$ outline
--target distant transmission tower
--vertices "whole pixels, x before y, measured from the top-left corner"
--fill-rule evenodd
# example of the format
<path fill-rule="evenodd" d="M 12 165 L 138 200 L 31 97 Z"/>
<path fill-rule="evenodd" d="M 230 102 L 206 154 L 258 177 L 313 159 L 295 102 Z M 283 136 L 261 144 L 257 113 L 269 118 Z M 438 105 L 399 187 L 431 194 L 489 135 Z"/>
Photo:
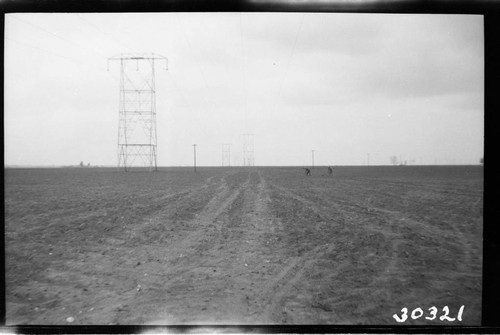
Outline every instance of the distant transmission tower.
<path fill-rule="evenodd" d="M 109 58 L 108 61 L 120 61 L 120 88 L 119 111 L 118 142 L 118 169 L 122 168 L 126 171 L 135 166 L 148 167 L 150 171 L 157 170 L 157 141 L 156 118 L 155 65 L 155 60 L 164 60 L 167 69 L 167 58 L 153 53 L 136 53 L 132 54 L 122 54 Z"/>
<path fill-rule="evenodd" d="M 226 166 L 231 166 L 230 159 L 230 144 L 222 144 L 222 163 L 221 163 L 223 167 Z"/>
<path fill-rule="evenodd" d="M 243 166 L 254 166 L 254 134 L 243 134 Z"/>

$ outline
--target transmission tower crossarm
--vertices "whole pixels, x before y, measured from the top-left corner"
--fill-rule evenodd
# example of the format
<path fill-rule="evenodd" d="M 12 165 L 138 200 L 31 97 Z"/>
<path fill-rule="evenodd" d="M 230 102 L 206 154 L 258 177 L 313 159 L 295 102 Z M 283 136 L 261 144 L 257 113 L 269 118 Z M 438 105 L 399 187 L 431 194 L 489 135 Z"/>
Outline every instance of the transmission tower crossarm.
<path fill-rule="evenodd" d="M 110 60 L 132 59 L 136 60 L 137 59 L 166 59 L 168 58 L 164 56 L 159 54 L 151 53 L 123 53 L 107 58 Z"/>
<path fill-rule="evenodd" d="M 109 61 L 113 61 L 117 60 L 121 61 L 128 60 L 133 60 L 137 61 L 142 60 L 165 60 L 165 70 L 168 70 L 168 58 L 162 55 L 153 53 L 123 53 L 110 57 L 107 59 L 108 63 L 108 70 L 109 68 Z"/>

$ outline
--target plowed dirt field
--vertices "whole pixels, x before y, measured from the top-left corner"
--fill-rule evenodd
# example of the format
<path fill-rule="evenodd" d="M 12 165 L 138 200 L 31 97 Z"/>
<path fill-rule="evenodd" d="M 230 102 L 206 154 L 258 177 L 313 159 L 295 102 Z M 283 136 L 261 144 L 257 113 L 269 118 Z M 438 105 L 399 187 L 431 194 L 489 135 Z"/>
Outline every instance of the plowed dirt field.
<path fill-rule="evenodd" d="M 154 173 L 140 172 L 123 173 L 112 169 L 5 169 L 5 194 L 6 286 L 7 324 L 60 324 L 83 325 L 134 324 L 367 324 L 396 325 L 394 314 L 401 315 L 404 307 L 410 312 L 419 306 L 425 314 L 418 319 L 408 318 L 403 325 L 480 325 L 481 318 L 483 191 L 483 170 L 481 166 L 407 167 L 336 167 L 333 177 L 328 177 L 326 168 L 315 168 L 308 178 L 300 168 L 200 168 L 196 174 L 189 168 L 166 168 Z M 439 320 L 445 305 L 454 319 L 464 304 L 462 321 Z M 434 320 L 425 319 L 433 305 L 439 310 Z"/>

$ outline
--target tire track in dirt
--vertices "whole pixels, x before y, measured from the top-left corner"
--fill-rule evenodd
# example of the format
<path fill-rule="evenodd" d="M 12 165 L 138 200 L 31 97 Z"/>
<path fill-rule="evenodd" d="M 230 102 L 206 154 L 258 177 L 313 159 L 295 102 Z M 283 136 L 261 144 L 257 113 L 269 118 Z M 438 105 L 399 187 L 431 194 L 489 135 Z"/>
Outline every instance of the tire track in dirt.
<path fill-rule="evenodd" d="M 322 248 L 322 246 L 317 246 L 314 249 L 300 257 L 295 257 L 290 260 L 288 265 L 283 268 L 277 275 L 267 282 L 261 290 L 262 290 L 259 297 L 260 304 L 263 305 L 263 314 L 267 316 L 271 320 L 285 323 L 291 320 L 286 320 L 287 316 L 283 309 L 284 305 L 283 300 L 292 293 L 293 289 L 300 290 L 295 285 L 304 279 L 304 272 L 314 263 L 314 259 L 318 254 Z"/>
<path fill-rule="evenodd" d="M 441 221 L 442 224 L 435 224 L 433 218 L 437 215 L 444 216 L 438 212 L 448 211 L 448 207 L 433 207 L 445 204 L 445 199 L 438 203 L 434 202 L 429 199 L 423 201 L 419 200 L 414 197 L 409 197 L 403 201 L 404 207 L 395 207 L 394 209 L 384 208 L 370 203 L 370 199 L 361 202 L 369 211 L 375 214 L 380 214 L 382 220 L 391 226 L 394 232 L 402 233 L 402 229 L 406 230 L 406 235 L 413 234 L 421 239 L 425 246 L 421 247 L 427 247 L 426 241 L 431 237 L 436 236 L 442 237 L 450 247 L 457 244 L 457 240 L 465 247 L 454 252 L 461 260 L 456 263 L 459 268 L 463 270 L 468 267 L 473 266 L 473 262 L 480 263 L 482 259 L 475 259 L 471 252 L 474 246 L 470 242 L 470 234 L 464 234 L 465 230 L 473 228 L 461 227 L 457 227 L 455 223 L 456 213 L 451 213 L 446 221 Z M 428 185 L 421 188 L 416 184 L 409 184 L 415 189 L 424 189 L 430 194 L 431 189 L 436 189 L 437 192 L 455 192 L 457 189 L 451 186 L 447 187 L 433 187 Z M 367 192 L 376 192 L 377 196 L 381 195 L 385 197 L 397 198 L 396 195 L 385 192 L 378 191 L 373 187 L 364 189 L 358 180 L 354 189 Z M 381 181 L 374 185 L 387 186 L 385 184 L 401 186 L 401 188 L 406 185 L 402 182 L 389 182 Z M 416 204 L 420 204 L 418 211 L 409 211 L 410 207 Z M 382 231 L 386 227 L 380 226 L 372 226 L 372 229 Z M 478 221 L 472 215 L 469 219 L 471 225 Z M 347 185 L 343 185 L 342 190 L 348 192 Z M 467 195 L 452 193 L 462 198 Z M 431 217 L 422 217 L 422 211 Z M 463 220 L 462 213 L 457 217 Z M 345 203 L 345 201 L 337 200 L 338 203 Z M 468 193 L 468 197 L 477 193 Z M 473 207 L 477 207 L 477 200 Z M 403 250 L 408 248 L 401 246 Z"/>
<path fill-rule="evenodd" d="M 232 301 L 232 286 L 224 284 L 226 278 L 219 275 L 221 269 L 231 258 L 225 244 L 224 232 L 228 223 L 226 219 L 234 204 L 238 201 L 249 186 L 250 179 L 241 182 L 241 173 L 230 171 L 224 174 L 220 180 L 215 192 L 202 210 L 184 225 L 195 228 L 185 235 L 173 241 L 166 246 L 163 253 L 170 254 L 164 267 L 168 279 L 163 286 L 157 286 L 152 293 L 143 295 L 147 310 L 154 316 L 145 322 L 155 324 L 169 323 L 170 324 L 206 322 L 211 323 L 219 321 L 229 323 L 228 316 L 243 314 L 242 304 Z M 151 299 L 153 304 L 146 305 L 146 299 Z M 165 297 L 158 300 L 158 296 Z"/>
<path fill-rule="evenodd" d="M 474 263 L 472 257 L 470 250 L 473 250 L 473 246 L 468 239 L 463 236 L 463 229 L 460 229 L 453 224 L 445 226 L 437 226 L 428 224 L 419 220 L 415 220 L 400 212 L 396 211 L 379 208 L 373 208 L 372 210 L 377 213 L 382 213 L 386 218 L 385 220 L 395 226 L 399 223 L 404 224 L 404 228 L 416 236 L 424 237 L 439 236 L 445 241 L 451 245 L 456 245 L 458 240 L 458 244 L 462 246 L 454 256 L 461 258 L 456 262 L 457 268 L 463 271 Z M 398 246 L 405 244 L 401 241 Z M 403 238 L 401 235 L 399 239 Z"/>
<path fill-rule="evenodd" d="M 270 213 L 268 206 L 270 200 L 266 182 L 260 171 L 246 171 L 239 174 L 239 179 L 233 180 L 234 184 L 229 186 L 233 191 L 222 206 L 214 199 L 214 210 L 209 213 L 206 227 L 212 227 L 211 221 L 217 224 L 217 229 L 205 229 L 204 238 L 195 249 L 195 253 L 202 251 L 203 256 L 196 259 L 189 258 L 189 268 L 178 268 L 187 274 L 195 272 L 206 273 L 202 268 L 213 268 L 215 274 L 203 282 L 195 282 L 192 292 L 183 293 L 184 299 L 190 301 L 196 299 L 204 301 L 197 311 L 210 310 L 200 314 L 192 313 L 194 319 L 212 323 L 253 323 L 271 323 L 275 319 L 272 315 L 279 309 L 279 299 L 286 294 L 286 290 L 275 298 L 271 308 L 263 309 L 262 306 L 269 305 L 268 297 L 262 294 L 262 288 L 267 281 L 271 291 L 274 286 L 268 282 L 278 274 L 280 260 L 273 255 L 273 244 L 268 244 L 271 237 L 282 229 L 279 222 Z M 295 280 L 299 280 L 300 276 L 293 276 L 292 271 L 288 271 L 286 283 L 291 284 Z M 216 276 L 221 271 L 226 274 L 224 278 Z M 279 283 L 284 285 L 285 281 L 282 277 Z M 295 267 L 291 270 L 297 271 L 300 267 Z"/>
<path fill-rule="evenodd" d="M 225 285 L 229 290 L 233 290 L 232 296 L 224 299 L 220 305 L 225 305 L 225 318 L 230 323 L 265 323 L 270 321 L 267 315 L 263 315 L 260 306 L 258 295 L 261 285 L 269 275 L 269 269 L 265 264 L 272 268 L 272 261 L 264 261 L 265 258 L 272 258 L 266 242 L 280 227 L 280 223 L 275 221 L 269 214 L 267 206 L 269 199 L 266 182 L 260 171 L 248 170 L 241 173 L 246 176 L 245 182 L 239 184 L 239 194 L 228 210 L 222 213 L 217 219 L 222 223 L 219 234 L 213 242 L 224 245 L 224 248 L 218 250 L 218 254 L 212 257 L 223 257 L 226 261 L 221 269 L 232 279 L 226 281 Z"/>
<path fill-rule="evenodd" d="M 335 220 L 335 218 L 332 219 L 332 215 L 331 214 L 332 210 L 332 206 L 321 205 L 304 197 L 299 195 L 295 192 L 287 188 L 280 186 L 275 183 L 270 183 L 272 187 L 280 193 L 280 194 L 293 199 L 299 202 L 304 205 L 303 208 L 307 208 L 311 210 L 323 220 L 327 220 L 332 221 L 337 224 L 341 224 L 340 221 Z"/>
<path fill-rule="evenodd" d="M 137 183 L 121 188 L 116 197 L 102 195 L 102 199 L 127 200 L 117 210 L 126 211 L 125 220 L 114 223 L 115 230 L 86 235 L 98 241 L 86 247 L 81 242 L 71 258 L 62 255 L 66 248 L 41 250 L 52 253 L 47 280 L 13 285 L 17 292 L 11 293 L 10 304 L 25 323 L 64 323 L 67 316 L 75 316 L 74 324 L 218 324 L 381 323 L 395 323 L 391 316 L 402 308 L 441 302 L 450 306 L 467 303 L 466 309 L 480 311 L 480 301 L 473 295 L 480 292 L 480 264 L 468 270 L 467 262 L 475 262 L 480 256 L 472 243 L 478 235 L 477 221 L 462 220 L 448 230 L 446 226 L 455 220 L 447 214 L 461 215 L 462 208 L 454 213 L 450 210 L 468 199 L 452 202 L 448 207 L 415 210 L 433 214 L 432 221 L 405 222 L 411 207 L 401 204 L 395 194 L 404 194 L 404 187 L 372 187 L 375 183 L 330 178 L 290 178 L 293 174 L 282 169 L 213 169 L 215 175 L 186 173 L 177 182 Z M 64 233 L 50 240 L 71 245 Z M 463 258 L 456 248 L 465 247 L 473 258 Z M 456 268 L 452 253 L 465 266 Z M 92 201 L 89 206 L 99 209 L 107 207 Z M 83 221 L 86 210 L 74 211 Z M 69 216 L 56 210 L 62 206 L 54 206 L 55 214 Z M 383 194 L 395 192 L 390 199 Z M 126 236 L 129 231 L 135 232 L 136 236 Z M 76 240 L 88 232 L 79 232 Z M 441 236 L 449 231 L 448 239 Z M 26 294 L 16 298 L 14 294 Z M 9 271 L 20 271 L 13 267 Z"/>
<path fill-rule="evenodd" d="M 375 285 L 378 281 L 383 286 L 389 277 L 398 272 L 398 252 L 402 240 L 399 234 L 386 229 L 378 229 L 369 224 L 359 225 L 357 221 L 373 215 L 373 211 L 361 205 L 343 200 L 332 202 L 330 198 L 315 195 L 314 199 L 308 199 L 307 195 L 298 195 L 295 190 L 271 184 L 279 195 L 296 200 L 294 207 L 306 208 L 313 213 L 306 213 L 306 218 L 318 216 L 330 223 L 338 223 L 333 227 L 329 225 L 329 234 L 336 230 L 338 239 L 333 243 L 317 241 L 320 245 L 295 258 L 274 280 L 266 285 L 262 296 L 269 296 L 267 311 L 272 313 L 274 321 L 289 323 L 305 322 L 313 320 L 319 323 L 325 322 L 329 323 L 334 322 L 338 317 L 345 319 L 345 306 L 349 305 L 350 295 L 360 296 L 355 299 L 366 296 L 366 289 L 356 285 L 372 285 L 373 289 L 380 290 L 380 285 Z M 374 232 L 380 236 L 375 243 L 382 243 L 373 247 L 383 256 L 376 256 L 373 251 L 365 250 L 365 243 Z M 369 265 L 376 259 L 377 268 L 372 265 L 365 272 L 362 268 L 343 272 L 347 269 L 352 269 L 352 262 Z M 351 292 L 347 295 L 338 293 L 331 287 L 332 283 L 337 283 L 340 292 Z M 333 257 L 334 263 L 327 261 Z M 358 284 L 358 276 L 363 278 Z M 313 273 L 316 279 L 309 278 Z M 354 252 L 353 256 L 346 255 Z M 341 316 L 337 316 L 338 311 Z M 314 310 L 318 311 L 315 315 Z"/>
<path fill-rule="evenodd" d="M 421 183 L 405 181 L 401 181 L 381 180 L 379 179 L 374 185 L 375 190 L 378 185 L 382 185 L 387 186 L 387 185 L 396 186 L 399 188 L 411 188 L 415 190 L 420 190 L 436 192 L 441 193 L 451 193 L 455 195 L 462 196 L 477 196 L 480 192 L 471 192 L 466 186 L 458 187 L 452 184 L 443 184 L 439 186 L 434 183 L 430 184 L 421 182 Z M 357 179 L 364 184 L 371 182 L 374 183 L 373 179 L 367 178 L 362 177 Z"/>
<path fill-rule="evenodd" d="M 78 293 L 78 299 L 73 296 L 71 309 L 83 311 L 90 309 L 94 311 L 85 316 L 79 314 L 78 323 L 83 323 L 94 318 L 105 324 L 114 319 L 115 308 L 122 299 L 133 300 L 137 278 L 134 273 L 135 264 L 139 261 L 145 263 L 144 258 L 149 259 L 149 244 L 154 245 L 156 241 L 147 239 L 144 233 L 151 228 L 150 220 L 165 213 L 172 214 L 171 208 L 175 208 L 182 200 L 193 195 L 207 192 L 218 184 L 218 175 L 199 178 L 201 183 L 187 189 L 181 185 L 166 184 L 166 189 L 153 189 L 149 192 L 129 194 L 131 198 L 140 197 L 139 206 L 123 204 L 111 208 L 107 206 L 108 199 L 95 208 L 99 210 L 81 211 L 74 215 L 75 206 L 70 207 L 67 213 L 52 207 L 46 211 L 51 216 L 50 225 L 35 225 L 45 231 L 62 222 L 70 239 L 67 245 L 76 244 L 75 255 L 60 253 L 61 246 L 50 250 L 54 255 L 47 266 L 30 278 L 31 282 L 36 282 L 37 291 L 41 292 L 36 303 L 40 305 L 41 313 L 27 313 L 26 317 L 36 317 L 37 322 L 64 322 L 60 315 L 62 307 L 69 307 L 62 297 L 73 290 Z M 50 309 L 42 309 L 44 300 L 54 301 L 55 307 Z M 100 274 L 98 276 L 107 286 L 96 285 L 96 270 Z M 97 247 L 103 248 L 107 244 L 111 249 L 99 253 L 95 252 Z M 101 295 L 106 296 L 106 306 L 94 302 L 105 299 Z M 54 279 L 54 275 L 60 273 L 64 279 Z M 112 282 L 120 282 L 120 286 L 112 287 Z M 122 220 L 112 219 L 120 213 Z M 103 223 L 107 225 L 100 225 L 96 231 L 95 223 Z M 136 190 L 141 191 L 146 188 L 134 186 Z M 104 315 L 98 315 L 103 309 L 107 311 Z M 132 182 L 126 185 L 133 185 L 136 179 L 131 178 Z M 144 240 L 149 240 L 147 245 L 140 243 Z M 95 264 L 106 266 L 96 269 Z M 42 292 L 43 286 L 48 288 Z M 95 294 L 94 301 L 90 298 Z M 17 285 L 22 289 L 23 285 Z M 91 233 L 86 233 L 85 229 Z"/>
<path fill-rule="evenodd" d="M 433 225 L 423 222 L 423 219 L 411 218 L 409 213 L 404 213 L 400 210 L 391 210 L 380 207 L 362 200 L 359 204 L 350 200 L 346 200 L 339 198 L 335 198 L 335 204 L 341 206 L 340 210 L 344 212 L 347 207 L 349 212 L 353 212 L 357 218 L 359 213 L 365 213 L 360 219 L 365 219 L 369 217 L 373 219 L 373 215 L 379 214 L 379 217 L 382 222 L 390 223 L 393 228 L 393 238 L 401 238 L 399 230 L 398 223 L 404 223 L 406 229 L 410 229 L 419 235 L 432 236 L 448 236 L 451 242 L 456 234 L 458 238 L 462 238 L 457 230 L 456 226 L 452 224 L 447 227 Z M 355 190 L 354 194 L 375 192 L 378 198 L 380 195 L 392 198 L 397 198 L 399 196 L 371 188 L 369 188 L 359 182 L 355 183 L 359 185 L 352 185 L 344 183 L 335 183 L 335 188 L 340 188 L 338 193 L 347 194 Z M 383 232 L 387 235 L 386 226 L 369 225 L 364 228 L 377 232 Z M 424 205 L 428 202 L 411 199 L 405 199 L 406 202 L 416 203 Z M 316 192 L 328 191 L 328 187 L 324 185 L 317 187 Z M 304 197 L 294 195 L 296 199 L 304 201 Z M 309 201 L 308 204 L 313 207 L 315 204 Z M 350 180 L 351 183 L 356 180 Z M 323 197 L 318 198 L 321 201 Z M 470 259 L 466 258 L 467 262 Z"/>
<path fill-rule="evenodd" d="M 128 323 L 142 323 L 148 320 L 148 315 L 154 315 L 169 297 L 169 285 L 176 285 L 176 279 L 183 276 L 186 272 L 182 264 L 186 261 L 186 256 L 191 256 L 197 245 L 203 237 L 203 226 L 227 208 L 237 195 L 228 189 L 225 179 L 232 173 L 226 173 L 220 176 L 213 176 L 201 181 L 204 183 L 188 190 L 165 195 L 158 200 L 165 203 L 162 209 L 151 213 L 139 223 L 129 227 L 127 240 L 116 240 L 116 236 L 109 240 L 117 241 L 115 245 L 116 251 L 108 256 L 97 255 L 102 263 L 110 258 L 114 258 L 111 272 L 107 278 L 123 278 L 121 285 L 110 291 L 106 299 L 106 306 L 93 305 L 94 312 L 85 317 L 101 319 L 97 314 L 104 309 L 108 320 L 102 322 L 115 324 Z M 194 201 L 196 207 L 205 202 L 203 209 L 187 222 L 183 221 L 186 216 L 177 217 L 177 209 L 189 208 Z M 79 269 L 82 278 L 89 276 L 94 271 Z M 166 241 L 157 237 L 166 233 L 170 236 Z M 168 230 L 159 230 L 160 226 L 166 226 Z M 90 306 L 82 306 L 81 310 L 88 310 Z M 68 265 L 73 268 L 73 262 Z M 176 301 L 182 304 L 182 299 Z M 195 256 L 190 260 L 197 260 Z M 191 289 L 190 285 L 184 288 Z"/>
<path fill-rule="evenodd" d="M 453 208 L 450 216 L 457 216 L 461 217 L 470 214 L 482 197 L 480 193 L 472 193 L 468 194 L 456 193 L 456 189 L 451 186 L 443 186 L 429 185 L 420 187 L 415 184 L 409 183 L 411 189 L 402 182 L 395 182 L 376 180 L 365 178 L 356 179 L 340 180 L 335 182 L 335 188 L 339 191 L 336 193 L 341 194 L 351 202 L 353 198 L 368 208 L 377 207 L 385 207 L 387 202 L 397 204 L 394 208 L 418 219 L 428 219 L 429 214 L 441 217 L 441 212 Z M 318 189 L 325 193 L 329 190 L 322 185 L 318 185 Z M 359 197 L 359 194 L 366 194 L 365 199 Z M 457 202 L 457 204 L 450 205 L 450 200 Z M 462 209 L 458 214 L 456 210 L 457 207 Z M 422 217 L 422 213 L 428 213 L 426 217 Z M 376 193 L 376 197 L 368 196 Z M 473 203 L 470 202 L 470 198 L 474 199 Z"/>
<path fill-rule="evenodd" d="M 238 196 L 242 189 L 230 189 L 226 179 L 235 173 L 226 172 L 224 175 L 220 176 L 217 180 L 213 181 L 214 177 L 209 178 L 205 184 L 198 188 L 191 190 L 181 200 L 185 203 L 189 203 L 191 198 L 204 192 L 210 194 L 213 188 L 214 194 L 209 195 L 209 199 L 203 207 L 201 211 L 195 214 L 193 218 L 186 223 L 184 227 L 194 227 L 194 230 L 190 230 L 188 235 L 180 240 L 169 243 L 169 248 L 181 247 L 188 240 L 194 239 L 198 240 L 200 236 L 206 233 L 201 227 L 211 225 L 223 212 L 227 210 Z M 152 224 L 168 224 L 168 218 L 172 218 L 172 213 L 168 211 L 149 219 Z"/>
<path fill-rule="evenodd" d="M 288 264 L 284 267 L 272 278 L 264 285 L 262 291 L 259 296 L 264 312 L 272 322 L 283 323 L 295 323 L 299 320 L 304 320 L 304 313 L 315 319 L 310 310 L 317 308 L 329 309 L 320 302 L 311 297 L 311 292 L 308 287 L 308 280 L 307 276 L 316 265 L 318 260 L 322 259 L 338 246 L 332 243 L 328 244 L 318 241 L 319 245 L 303 253 L 297 257 L 292 257 L 288 259 Z M 312 212 L 306 215 L 311 218 L 313 217 L 319 220 L 336 224 L 336 228 L 343 229 L 340 219 L 334 217 L 331 209 L 321 203 L 316 202 L 297 194 L 288 188 L 280 186 L 273 182 L 270 187 L 282 197 L 293 199 L 298 202 L 294 206 L 300 208 L 306 208 Z M 343 265 L 339 265 L 328 269 L 330 276 L 340 276 Z M 297 299 L 297 294 L 302 295 L 302 298 Z"/>
<path fill-rule="evenodd" d="M 213 196 L 200 213 L 196 214 L 194 219 L 187 225 L 196 227 L 196 230 L 190 232 L 188 236 L 179 241 L 175 241 L 168 248 L 179 248 L 185 250 L 190 250 L 189 245 L 199 245 L 192 249 L 192 253 L 205 248 L 209 244 L 213 242 L 209 239 L 207 240 L 203 238 L 212 237 L 213 230 L 220 230 L 217 225 L 219 217 L 227 211 L 242 192 L 242 190 L 248 186 L 249 181 L 247 181 L 237 188 L 231 189 L 228 184 L 227 179 L 227 175 L 221 179 L 222 183 L 216 190 L 217 193 Z M 193 265 L 203 262 L 202 258 L 199 257 L 194 259 L 194 263 L 190 263 Z M 185 254 L 189 255 L 189 251 Z"/>
<path fill-rule="evenodd" d="M 376 209 L 338 198 L 337 198 L 332 202 L 330 198 L 324 197 L 320 197 L 318 201 L 315 202 L 306 198 L 289 189 L 273 184 L 271 185 L 282 194 L 298 201 L 304 205 L 303 207 L 311 210 L 323 220 L 337 224 L 339 229 L 343 230 L 347 229 L 350 231 L 357 230 L 361 228 L 363 229 L 363 234 L 365 234 L 367 230 L 377 233 L 382 233 L 390 240 L 399 236 L 396 232 L 389 232 L 382 227 L 377 227 L 373 225 L 367 225 L 359 226 L 357 223 L 361 222 L 366 219 L 366 213 L 370 214 Z M 329 198 L 329 201 L 324 200 Z"/>

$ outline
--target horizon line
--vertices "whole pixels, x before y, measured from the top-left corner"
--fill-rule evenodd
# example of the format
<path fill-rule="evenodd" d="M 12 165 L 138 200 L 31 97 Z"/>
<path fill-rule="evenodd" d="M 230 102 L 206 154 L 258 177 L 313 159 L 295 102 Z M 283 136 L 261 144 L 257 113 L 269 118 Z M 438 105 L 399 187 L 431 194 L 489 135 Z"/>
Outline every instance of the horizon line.
<path fill-rule="evenodd" d="M 332 166 L 331 167 L 337 166 L 338 167 L 399 167 L 403 166 L 407 167 L 424 166 L 484 166 L 484 163 L 472 163 L 468 164 L 399 164 L 395 165 L 391 164 L 349 164 L 327 165 L 316 165 L 313 167 L 310 165 L 259 165 L 250 166 L 234 165 L 230 166 L 212 165 L 197 165 L 196 168 L 242 168 L 265 167 L 299 167 L 316 168 Z M 121 169 L 124 168 L 113 165 L 93 165 L 89 166 L 69 165 L 28 165 L 30 164 L 24 165 L 11 164 L 9 165 L 4 165 L 4 169 L 13 168 L 76 168 L 80 169 L 103 168 L 117 168 Z M 162 166 L 157 166 L 157 169 L 162 168 L 194 168 L 194 165 L 166 165 Z M 133 169 L 148 169 L 151 167 L 145 166 L 132 166 Z"/>

